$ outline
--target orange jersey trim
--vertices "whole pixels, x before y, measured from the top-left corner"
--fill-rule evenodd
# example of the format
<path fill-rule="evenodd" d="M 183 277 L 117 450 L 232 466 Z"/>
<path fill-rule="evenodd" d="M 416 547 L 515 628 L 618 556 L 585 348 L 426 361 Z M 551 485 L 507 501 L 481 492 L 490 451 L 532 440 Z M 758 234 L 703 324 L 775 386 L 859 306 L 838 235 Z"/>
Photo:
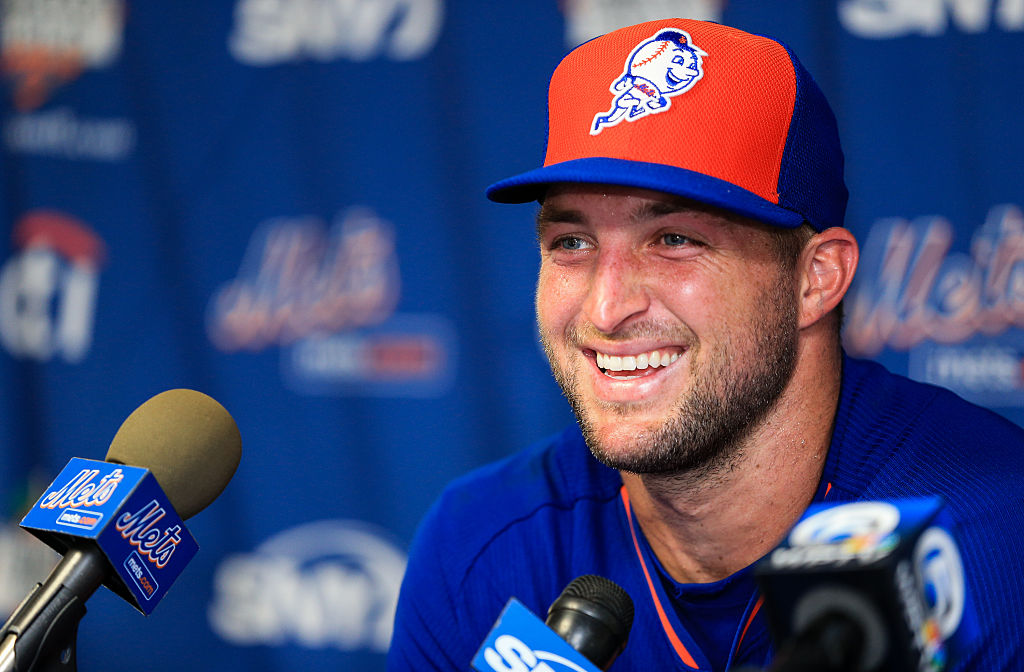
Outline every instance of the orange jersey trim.
<path fill-rule="evenodd" d="M 693 657 L 683 644 L 669 622 L 667 616 L 654 587 L 652 579 L 643 557 L 634 527 L 629 499 L 625 486 L 623 486 L 620 491 L 629 523 L 633 544 L 642 568 L 655 608 L 664 631 L 675 652 L 684 664 L 695 670 L 699 668 Z"/>

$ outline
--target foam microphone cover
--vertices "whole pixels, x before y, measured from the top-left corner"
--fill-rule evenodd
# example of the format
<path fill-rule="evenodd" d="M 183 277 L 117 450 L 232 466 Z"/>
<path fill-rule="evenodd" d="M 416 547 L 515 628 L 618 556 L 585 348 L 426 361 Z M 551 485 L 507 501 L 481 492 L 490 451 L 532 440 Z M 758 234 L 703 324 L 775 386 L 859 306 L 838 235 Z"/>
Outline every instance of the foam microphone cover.
<path fill-rule="evenodd" d="M 145 402 L 127 417 L 115 435 L 106 456 L 106 461 L 149 469 L 182 519 L 187 519 L 200 511 L 218 497 L 232 477 L 241 459 L 241 437 L 235 421 L 222 405 L 207 395 L 191 389 L 173 389 L 158 394 Z"/>
<path fill-rule="evenodd" d="M 609 579 L 598 575 L 583 575 L 573 580 L 549 608 L 546 625 L 600 669 L 607 670 L 625 647 L 634 617 L 634 604 L 626 591 Z"/>

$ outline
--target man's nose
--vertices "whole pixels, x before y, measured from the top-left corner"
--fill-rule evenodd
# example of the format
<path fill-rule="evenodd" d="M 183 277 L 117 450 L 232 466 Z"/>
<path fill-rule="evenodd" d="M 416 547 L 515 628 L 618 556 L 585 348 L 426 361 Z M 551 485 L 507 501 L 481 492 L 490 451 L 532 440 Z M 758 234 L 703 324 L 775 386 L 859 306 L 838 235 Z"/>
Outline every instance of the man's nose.
<path fill-rule="evenodd" d="M 603 333 L 610 334 L 625 326 L 635 317 L 642 315 L 651 306 L 648 290 L 643 281 L 641 261 L 629 252 L 602 251 L 592 271 L 588 294 L 583 306 L 584 313 L 596 329 Z"/>

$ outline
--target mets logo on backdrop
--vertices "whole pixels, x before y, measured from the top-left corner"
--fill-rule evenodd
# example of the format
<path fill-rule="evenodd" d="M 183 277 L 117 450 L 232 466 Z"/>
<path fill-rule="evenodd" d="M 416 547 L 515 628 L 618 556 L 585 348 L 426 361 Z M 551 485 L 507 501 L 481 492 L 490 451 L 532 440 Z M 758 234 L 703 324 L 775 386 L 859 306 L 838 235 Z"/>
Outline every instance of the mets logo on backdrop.
<path fill-rule="evenodd" d="M 669 110 L 671 103 L 669 98 L 690 90 L 704 75 L 702 57 L 709 55 L 694 44 L 689 34 L 679 29 L 666 29 L 639 44 L 632 52 L 626 61 L 623 74 L 612 83 L 609 89 L 615 96 L 610 110 L 595 116 L 590 133 L 596 136 L 603 128 L 616 125 L 624 119 L 632 122 L 649 115 Z"/>

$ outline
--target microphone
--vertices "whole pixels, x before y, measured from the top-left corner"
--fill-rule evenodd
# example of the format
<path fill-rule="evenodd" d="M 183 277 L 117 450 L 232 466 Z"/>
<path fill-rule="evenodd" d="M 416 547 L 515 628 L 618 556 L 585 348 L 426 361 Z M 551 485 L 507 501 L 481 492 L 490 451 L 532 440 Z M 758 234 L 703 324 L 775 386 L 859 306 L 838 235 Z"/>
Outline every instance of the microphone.
<path fill-rule="evenodd" d="M 765 601 L 765 608 L 775 640 L 781 644 L 770 671 L 854 672 L 944 670 L 960 657 L 980 632 L 966 584 L 961 556 L 952 535 L 952 524 L 939 497 L 811 506 L 780 546 L 760 562 L 755 570 Z"/>
<path fill-rule="evenodd" d="M 37 583 L 0 630 L 0 672 L 24 672 L 35 669 L 75 671 L 75 641 L 79 621 L 86 612 L 84 603 L 102 583 L 148 616 L 199 547 L 181 521 L 204 509 L 223 491 L 241 460 L 241 437 L 231 415 L 214 399 L 195 390 L 175 389 L 155 395 L 132 412 L 117 431 L 104 461 L 73 458 L 20 524 L 64 556 L 43 583 Z"/>
<path fill-rule="evenodd" d="M 545 624 L 580 653 L 602 670 L 607 670 L 625 647 L 634 616 L 634 608 L 631 598 L 620 586 L 606 578 L 595 575 L 584 575 L 573 580 L 549 608 Z"/>
<path fill-rule="evenodd" d="M 586 672 L 608 669 L 625 647 L 632 624 L 634 612 L 632 600 L 622 588 L 607 578 L 595 575 L 583 575 L 573 580 L 549 608 L 547 619 L 543 623 L 515 598 L 511 598 L 472 661 L 472 667 L 480 672 L 552 672 L 556 669 L 570 669 Z"/>
<path fill-rule="evenodd" d="M 207 395 L 190 389 L 176 389 L 163 392 L 146 401 L 128 416 L 115 434 L 104 461 L 146 467 L 152 472 L 182 519 L 190 518 L 205 508 L 221 494 L 234 474 L 241 460 L 241 437 L 234 419 L 222 405 Z"/>

